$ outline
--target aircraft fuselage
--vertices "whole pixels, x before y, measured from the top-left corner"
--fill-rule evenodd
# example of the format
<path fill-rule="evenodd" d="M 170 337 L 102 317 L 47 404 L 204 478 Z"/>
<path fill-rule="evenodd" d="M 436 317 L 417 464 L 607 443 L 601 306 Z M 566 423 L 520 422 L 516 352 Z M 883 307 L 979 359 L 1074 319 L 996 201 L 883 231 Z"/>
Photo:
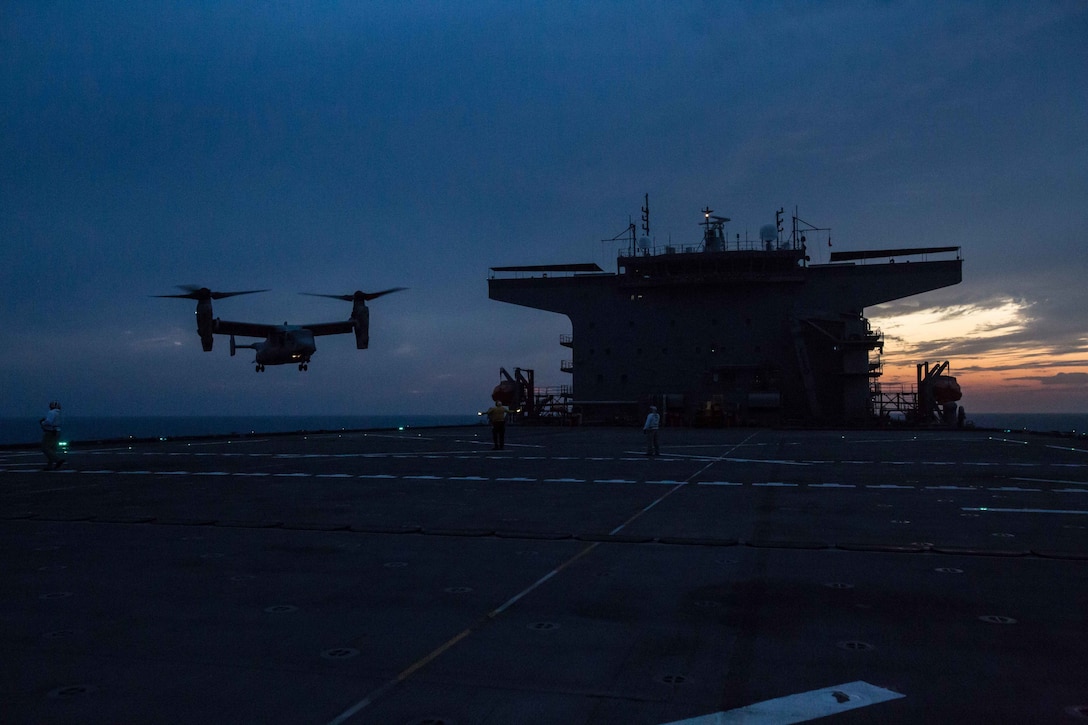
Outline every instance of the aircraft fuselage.
<path fill-rule="evenodd" d="M 300 370 L 305 370 L 316 347 L 313 334 L 310 330 L 303 328 L 278 329 L 271 332 L 264 342 L 255 343 L 251 346 L 256 351 L 255 362 L 259 372 L 267 365 L 297 364 Z"/>

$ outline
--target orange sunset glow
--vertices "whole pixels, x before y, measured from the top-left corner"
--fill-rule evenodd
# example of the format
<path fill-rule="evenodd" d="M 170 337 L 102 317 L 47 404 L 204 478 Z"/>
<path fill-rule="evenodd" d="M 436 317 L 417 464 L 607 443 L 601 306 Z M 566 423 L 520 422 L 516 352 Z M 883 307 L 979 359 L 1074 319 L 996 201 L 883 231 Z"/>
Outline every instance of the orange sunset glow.
<path fill-rule="evenodd" d="M 910 391 L 917 381 L 917 364 L 928 362 L 933 366 L 949 360 L 951 375 L 956 376 L 964 392 L 963 405 L 978 412 L 1020 411 L 1046 413 L 1079 412 L 1088 407 L 1088 336 L 1082 335 L 1075 340 L 1056 343 L 1032 333 L 1036 323 L 1030 303 L 1010 298 L 983 304 L 965 304 L 907 312 L 887 310 L 890 306 L 878 306 L 868 311 L 871 325 L 885 334 L 882 385 L 886 390 L 898 384 Z"/>

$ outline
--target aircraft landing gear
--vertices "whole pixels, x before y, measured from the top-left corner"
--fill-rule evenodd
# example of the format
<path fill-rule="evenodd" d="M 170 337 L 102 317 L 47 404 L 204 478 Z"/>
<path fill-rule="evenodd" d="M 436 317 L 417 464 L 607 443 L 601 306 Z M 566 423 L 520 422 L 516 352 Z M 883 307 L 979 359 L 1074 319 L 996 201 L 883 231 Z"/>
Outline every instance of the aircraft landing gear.
<path fill-rule="evenodd" d="M 265 368 L 265 366 L 261 364 L 257 364 L 254 371 L 259 373 L 264 372 Z"/>
<path fill-rule="evenodd" d="M 304 362 L 299 364 L 298 368 L 300 372 L 303 371 L 308 370 L 308 364 Z"/>

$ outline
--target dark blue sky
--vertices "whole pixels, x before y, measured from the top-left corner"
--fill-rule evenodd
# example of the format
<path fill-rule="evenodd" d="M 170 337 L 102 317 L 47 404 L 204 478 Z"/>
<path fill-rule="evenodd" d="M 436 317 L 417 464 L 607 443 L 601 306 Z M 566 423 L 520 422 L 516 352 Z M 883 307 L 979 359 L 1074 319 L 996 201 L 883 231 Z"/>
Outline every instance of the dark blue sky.
<path fill-rule="evenodd" d="M 657 239 L 698 243 L 700 211 L 706 204 L 735 220 L 729 231 L 755 235 L 781 205 L 832 231 L 836 249 L 954 244 L 963 246 L 964 283 L 868 314 L 888 318 L 886 356 L 892 363 L 950 358 L 977 410 L 1087 410 L 1088 400 L 1087 250 L 1082 238 L 1088 219 L 1088 4 L 1072 1 L 1031 3 L 369 2 L 6 2 L 0 12 L 0 232 L 3 237 L 5 415 L 34 415 L 49 398 L 61 397 L 69 414 L 460 413 L 485 407 L 501 366 L 535 368 L 538 384 L 561 384 L 559 335 L 571 331 L 565 318 L 487 300 L 488 266 L 591 260 L 614 270 L 614 248 L 599 241 L 622 231 L 649 192 Z M 201 352 L 189 301 L 150 299 L 182 283 L 271 292 L 217 302 L 216 314 L 231 320 L 303 323 L 345 318 L 348 305 L 295 293 L 411 288 L 372 303 L 371 349 L 357 353 L 349 336 L 321 338 L 308 373 L 283 366 L 255 376 L 246 353 L 230 358 L 225 338 L 208 354 Z M 897 316 L 920 308 L 945 324 L 939 331 Z"/>

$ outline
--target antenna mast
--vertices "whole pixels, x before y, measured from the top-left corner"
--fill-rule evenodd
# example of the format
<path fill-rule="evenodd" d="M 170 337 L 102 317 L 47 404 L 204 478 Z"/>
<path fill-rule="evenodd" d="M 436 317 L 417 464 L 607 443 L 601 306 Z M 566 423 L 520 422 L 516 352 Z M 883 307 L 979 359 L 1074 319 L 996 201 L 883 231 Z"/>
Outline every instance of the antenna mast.
<path fill-rule="evenodd" d="M 648 197 L 648 193 L 646 193 L 644 199 L 644 205 L 642 208 L 642 227 L 644 235 L 649 239 L 650 233 L 650 225 L 649 221 L 650 215 Z"/>

